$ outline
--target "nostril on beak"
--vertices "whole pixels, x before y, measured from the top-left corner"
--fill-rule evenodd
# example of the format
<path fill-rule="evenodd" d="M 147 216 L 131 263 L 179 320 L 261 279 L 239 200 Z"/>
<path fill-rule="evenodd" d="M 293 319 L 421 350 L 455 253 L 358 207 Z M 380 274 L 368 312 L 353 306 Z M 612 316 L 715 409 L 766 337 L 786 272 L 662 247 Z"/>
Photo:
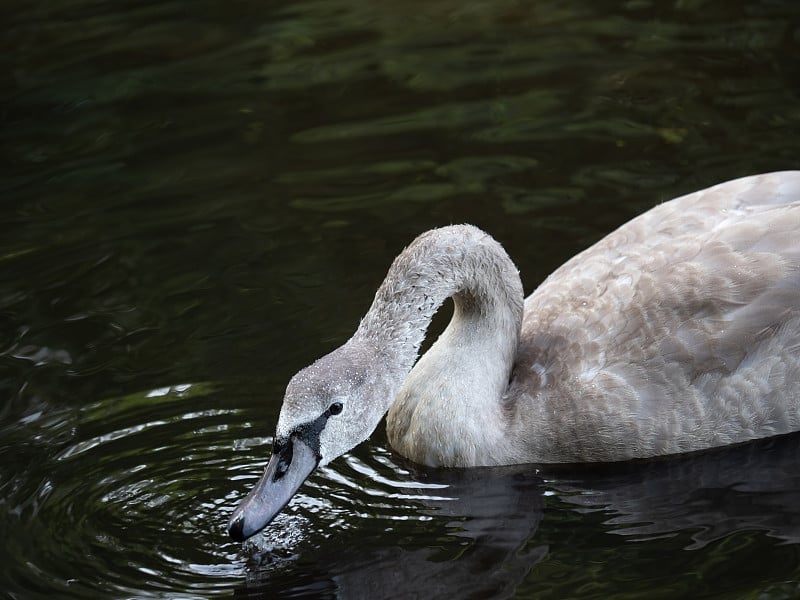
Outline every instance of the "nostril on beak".
<path fill-rule="evenodd" d="M 238 542 L 242 542 L 245 540 L 244 531 L 244 515 L 239 515 L 230 522 L 228 527 L 228 531 L 229 535 L 234 541 Z"/>

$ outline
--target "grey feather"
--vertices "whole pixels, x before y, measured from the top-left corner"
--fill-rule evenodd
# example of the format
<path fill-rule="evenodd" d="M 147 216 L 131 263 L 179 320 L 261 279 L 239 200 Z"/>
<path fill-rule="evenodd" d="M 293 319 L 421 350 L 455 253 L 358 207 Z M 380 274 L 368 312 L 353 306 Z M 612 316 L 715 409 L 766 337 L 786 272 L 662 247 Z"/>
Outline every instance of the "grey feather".
<path fill-rule="evenodd" d="M 664 203 L 634 219 L 555 270 L 523 303 L 522 286 L 516 268 L 499 243 L 475 227 L 463 224 L 430 231 L 417 238 L 394 262 L 354 336 L 345 345 L 298 374 L 289 387 L 277 430 L 282 435 L 319 414 L 333 395 L 344 400 L 345 409 L 321 435 L 323 464 L 368 437 L 386 412 L 389 440 L 397 452 L 427 465 L 468 466 L 539 462 L 616 461 L 692 451 L 800 430 L 800 172 L 778 172 L 735 180 Z M 448 328 L 425 355 L 417 361 L 418 352 L 433 314 L 449 296 L 457 307 Z"/>

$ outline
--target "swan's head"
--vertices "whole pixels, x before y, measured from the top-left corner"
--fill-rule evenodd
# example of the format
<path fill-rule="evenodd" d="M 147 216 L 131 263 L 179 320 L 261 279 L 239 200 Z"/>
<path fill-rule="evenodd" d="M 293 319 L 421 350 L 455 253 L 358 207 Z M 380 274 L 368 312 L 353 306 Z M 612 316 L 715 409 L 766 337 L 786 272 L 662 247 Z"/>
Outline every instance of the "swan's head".
<path fill-rule="evenodd" d="M 259 482 L 235 510 L 229 523 L 228 532 L 235 541 L 243 541 L 265 527 L 289 501 L 300 486 L 317 466 L 326 464 L 368 438 L 377 426 L 390 403 L 389 391 L 386 385 L 374 376 L 375 370 L 368 367 L 375 358 L 352 344 L 346 344 L 297 373 L 288 384 L 278 422 L 271 458 Z"/>

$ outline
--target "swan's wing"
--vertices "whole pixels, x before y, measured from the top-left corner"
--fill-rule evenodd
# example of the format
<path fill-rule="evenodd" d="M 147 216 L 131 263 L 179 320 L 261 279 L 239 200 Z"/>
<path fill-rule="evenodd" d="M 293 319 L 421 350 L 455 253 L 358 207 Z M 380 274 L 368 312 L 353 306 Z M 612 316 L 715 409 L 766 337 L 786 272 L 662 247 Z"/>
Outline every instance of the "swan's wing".
<path fill-rule="evenodd" d="M 735 180 L 667 202 L 629 222 L 555 271 L 526 301 L 521 344 L 514 385 L 529 394 L 531 403 L 548 396 L 563 415 L 582 415 L 587 429 L 617 441 L 622 434 L 650 440 L 655 448 L 636 450 L 639 454 L 682 451 L 794 430 L 800 425 L 800 172 L 781 172 Z"/>

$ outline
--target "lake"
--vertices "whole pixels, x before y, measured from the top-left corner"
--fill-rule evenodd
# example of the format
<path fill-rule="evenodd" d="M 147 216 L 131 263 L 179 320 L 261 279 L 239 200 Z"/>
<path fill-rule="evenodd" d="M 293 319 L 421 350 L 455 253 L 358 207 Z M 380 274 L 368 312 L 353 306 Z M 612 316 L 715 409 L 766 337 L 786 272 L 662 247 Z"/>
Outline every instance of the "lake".
<path fill-rule="evenodd" d="M 227 517 L 264 470 L 285 384 L 294 372 L 349 338 L 395 255 L 421 231 L 448 223 L 471 222 L 496 236 L 516 262 L 528 294 L 556 267 L 628 219 L 674 196 L 739 176 L 800 167 L 800 4 L 793 0 L 528 2 L 506 0 L 372 3 L 353 0 L 190 2 L 7 1 L 0 8 L 0 404 L 0 596 L 11 598 L 665 598 L 787 598 L 800 596 L 800 439 L 796 435 L 693 456 L 620 465 L 439 470 L 412 465 L 390 450 L 382 425 L 369 441 L 315 473 L 271 526 L 243 546 L 226 537 Z"/>

